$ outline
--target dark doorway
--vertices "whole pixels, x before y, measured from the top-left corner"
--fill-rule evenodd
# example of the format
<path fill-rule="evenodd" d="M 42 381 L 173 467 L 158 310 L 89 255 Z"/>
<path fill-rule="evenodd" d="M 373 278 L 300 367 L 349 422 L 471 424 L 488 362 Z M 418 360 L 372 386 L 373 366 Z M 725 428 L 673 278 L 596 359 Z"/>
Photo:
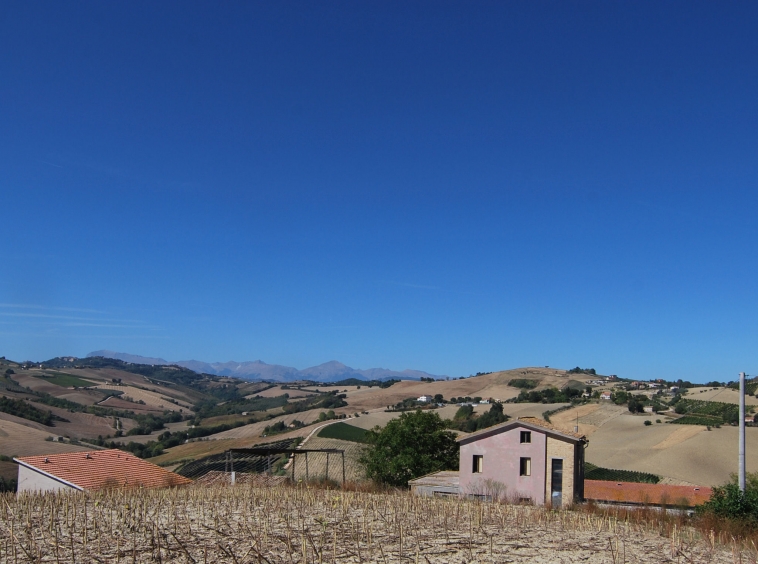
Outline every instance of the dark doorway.
<path fill-rule="evenodd" d="M 551 480 L 551 503 L 552 507 L 560 507 L 562 504 L 563 460 L 561 459 L 552 459 Z"/>

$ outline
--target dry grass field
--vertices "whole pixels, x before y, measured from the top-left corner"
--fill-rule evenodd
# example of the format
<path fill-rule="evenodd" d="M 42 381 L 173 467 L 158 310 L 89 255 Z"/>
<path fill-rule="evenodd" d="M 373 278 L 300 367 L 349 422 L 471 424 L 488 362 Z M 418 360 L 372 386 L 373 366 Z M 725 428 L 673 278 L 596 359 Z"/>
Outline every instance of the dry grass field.
<path fill-rule="evenodd" d="M 739 391 L 728 388 L 709 388 L 698 387 L 688 389 L 685 398 L 690 399 L 708 401 L 715 401 L 735 404 L 739 404 Z M 745 400 L 747 406 L 758 406 L 758 399 L 754 396 L 746 396 Z"/>
<path fill-rule="evenodd" d="M 98 389 L 119 391 L 123 392 L 123 395 L 129 397 L 134 401 L 143 401 L 147 407 L 162 410 L 180 411 L 180 409 L 188 410 L 192 407 L 188 402 L 176 400 L 179 405 L 173 403 L 166 400 L 168 396 L 155 392 L 141 389 L 131 386 L 119 386 L 112 384 L 102 384 L 98 386 Z M 139 406 L 133 406 L 133 409 Z"/>
<path fill-rule="evenodd" d="M 4 416 L 0 421 L 0 453 L 9 457 L 59 453 L 91 450 L 89 446 L 79 446 L 49 441 L 46 438 L 56 435 L 54 430 L 39 430 L 7 419 L 14 417 L 6 414 L 0 414 Z"/>
<path fill-rule="evenodd" d="M 150 462 L 163 466 L 171 465 L 180 461 L 195 460 L 213 454 L 220 454 L 231 448 L 248 448 L 257 444 L 299 437 L 306 437 L 315 427 L 305 427 L 268 437 L 254 436 L 238 438 L 231 438 L 204 440 L 200 440 L 181 445 L 168 450 L 165 454 L 149 459 Z"/>
<path fill-rule="evenodd" d="M 659 564 L 692 562 L 720 564 L 755 561 L 755 549 L 742 551 L 736 546 L 721 546 L 715 538 L 704 538 L 672 517 L 646 521 L 624 519 L 627 514 L 617 508 L 604 516 L 580 511 L 554 511 L 522 505 L 509 505 L 440 498 L 419 498 L 406 493 L 376 494 L 284 486 L 263 488 L 239 485 L 234 487 L 213 486 L 155 490 L 115 490 L 86 494 L 6 495 L 0 509 L 0 562 L 209 563 L 382 563 L 399 562 L 454 564 L 473 562 L 523 562 L 542 564 L 562 562 Z"/>
<path fill-rule="evenodd" d="M 290 398 L 300 398 L 312 396 L 314 393 L 306 390 L 288 389 L 282 389 L 278 386 L 264 390 L 260 392 L 253 393 L 246 396 L 248 398 L 257 396 L 266 397 L 276 397 L 288 394 Z"/>
<path fill-rule="evenodd" d="M 354 411 L 370 410 L 396 404 L 406 398 L 440 394 L 445 398 L 465 396 L 497 399 L 503 401 L 518 396 L 520 390 L 507 384 L 514 379 L 534 379 L 540 381 L 537 390 L 551 385 L 562 389 L 570 380 L 586 381 L 593 378 L 582 375 L 568 374 L 563 370 L 544 368 L 519 368 L 460 380 L 438 381 L 433 382 L 405 381 L 399 382 L 388 388 L 382 389 L 364 387 L 347 392 L 347 400 Z"/>
<path fill-rule="evenodd" d="M 325 409 L 315 409 L 292 414 L 288 414 L 279 416 L 266 421 L 262 421 L 241 427 L 222 432 L 211 436 L 214 439 L 258 438 L 264 433 L 265 427 L 281 421 L 288 425 L 297 420 L 307 425 L 317 421 L 320 413 Z"/>
<path fill-rule="evenodd" d="M 737 471 L 738 428 L 729 426 L 707 430 L 705 426 L 666 424 L 669 418 L 656 414 L 632 415 L 625 406 L 616 406 L 607 401 L 599 404 L 589 404 L 553 415 L 550 420 L 557 426 L 566 430 L 572 430 L 579 413 L 579 430 L 590 438 L 586 453 L 586 461 L 603 467 L 653 473 L 668 479 L 668 483 L 681 483 L 708 486 L 720 485 L 729 480 L 730 474 Z M 758 428 L 750 427 L 746 431 L 746 460 L 748 472 L 758 470 Z M 652 425 L 644 426 L 645 419 L 651 421 Z"/>

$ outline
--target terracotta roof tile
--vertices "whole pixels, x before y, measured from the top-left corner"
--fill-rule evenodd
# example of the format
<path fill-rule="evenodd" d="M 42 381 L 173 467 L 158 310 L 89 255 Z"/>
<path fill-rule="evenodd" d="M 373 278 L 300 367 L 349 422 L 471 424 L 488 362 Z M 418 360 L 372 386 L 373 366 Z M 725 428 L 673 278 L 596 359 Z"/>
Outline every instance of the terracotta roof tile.
<path fill-rule="evenodd" d="M 84 452 L 64 453 L 15 458 L 20 463 L 66 481 L 84 490 L 93 490 L 111 487 L 162 487 L 183 485 L 191 483 L 190 479 L 168 471 L 154 464 L 138 458 L 132 454 L 116 449 Z"/>
<path fill-rule="evenodd" d="M 584 497 L 589 500 L 619 503 L 666 505 L 684 505 L 690 507 L 703 503 L 710 498 L 712 491 L 710 487 L 686 486 L 680 486 L 661 484 L 653 484 L 588 480 L 584 481 Z"/>
<path fill-rule="evenodd" d="M 520 417 L 516 420 L 529 423 L 541 427 L 576 438 L 580 439 L 584 439 L 587 437 L 583 434 L 561 429 L 542 419 L 535 417 Z"/>
<path fill-rule="evenodd" d="M 456 439 L 460 442 L 465 443 L 470 442 L 480 436 L 488 436 L 511 428 L 516 426 L 520 423 L 542 428 L 556 435 L 560 435 L 572 439 L 577 439 L 581 441 L 586 441 L 586 436 L 579 433 L 575 433 L 559 429 L 542 419 L 534 417 L 521 417 L 514 420 L 507 421 L 502 423 L 467 434 L 463 434 Z"/>

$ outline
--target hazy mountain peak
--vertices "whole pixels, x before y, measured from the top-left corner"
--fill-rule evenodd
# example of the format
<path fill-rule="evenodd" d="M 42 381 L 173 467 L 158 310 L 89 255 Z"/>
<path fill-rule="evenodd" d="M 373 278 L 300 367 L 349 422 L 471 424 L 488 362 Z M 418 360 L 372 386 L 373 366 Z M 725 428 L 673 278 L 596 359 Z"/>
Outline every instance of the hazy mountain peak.
<path fill-rule="evenodd" d="M 137 355 L 106 350 L 99 350 L 88 354 L 87 357 L 98 356 L 116 359 L 137 364 L 172 364 L 184 367 L 196 372 L 224 376 L 232 376 L 248 380 L 266 380 L 284 382 L 299 380 L 311 380 L 325 382 L 337 381 L 350 378 L 366 380 L 384 380 L 392 378 L 405 379 L 419 379 L 423 377 L 441 378 L 444 376 L 435 376 L 419 370 L 409 370 L 397 371 L 381 368 L 373 368 L 364 370 L 352 368 L 336 360 L 331 360 L 315 366 L 301 370 L 283 365 L 268 364 L 261 360 L 247 361 L 208 362 L 196 360 L 183 360 L 170 362 L 160 358 L 144 357 Z"/>
<path fill-rule="evenodd" d="M 158 364 L 158 365 L 171 364 L 163 358 L 144 357 L 139 355 L 135 355 L 127 353 L 123 353 L 107 350 L 98 350 L 88 354 L 87 357 L 95 357 L 95 356 L 115 359 L 137 364 L 149 364 L 153 365 Z"/>

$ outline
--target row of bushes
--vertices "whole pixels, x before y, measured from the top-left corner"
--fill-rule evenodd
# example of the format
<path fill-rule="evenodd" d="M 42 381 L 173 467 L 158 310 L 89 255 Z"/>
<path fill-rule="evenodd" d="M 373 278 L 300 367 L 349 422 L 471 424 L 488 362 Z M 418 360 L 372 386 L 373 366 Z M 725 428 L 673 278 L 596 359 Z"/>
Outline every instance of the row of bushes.
<path fill-rule="evenodd" d="M 500 423 L 508 421 L 509 417 L 504 414 L 502 404 L 496 402 L 491 405 L 489 411 L 477 416 L 474 412 L 473 406 L 463 406 L 458 409 L 452 421 L 448 420 L 447 424 L 449 428 L 457 429 L 468 433 L 487 428 Z"/>
<path fill-rule="evenodd" d="M 674 405 L 675 412 L 686 416 L 673 421 L 671 423 L 686 424 L 710 425 L 723 424 L 733 424 L 739 422 L 739 407 L 735 404 L 679 398 Z"/>
<path fill-rule="evenodd" d="M 572 387 L 566 387 L 560 390 L 554 387 L 550 387 L 542 390 L 534 390 L 530 391 L 522 390 L 517 398 L 513 401 L 516 403 L 565 403 L 582 396 L 582 391 Z"/>
<path fill-rule="evenodd" d="M 40 410 L 24 400 L 10 398 L 3 396 L 0 399 L 0 411 L 22 418 L 52 427 L 56 420 L 65 422 L 68 421 L 51 413 L 53 412 Z"/>
<path fill-rule="evenodd" d="M 596 480 L 620 482 L 648 483 L 655 484 L 661 480 L 658 475 L 648 473 L 624 470 L 610 469 L 596 466 L 590 463 L 585 463 L 585 479 L 592 480 Z"/>

